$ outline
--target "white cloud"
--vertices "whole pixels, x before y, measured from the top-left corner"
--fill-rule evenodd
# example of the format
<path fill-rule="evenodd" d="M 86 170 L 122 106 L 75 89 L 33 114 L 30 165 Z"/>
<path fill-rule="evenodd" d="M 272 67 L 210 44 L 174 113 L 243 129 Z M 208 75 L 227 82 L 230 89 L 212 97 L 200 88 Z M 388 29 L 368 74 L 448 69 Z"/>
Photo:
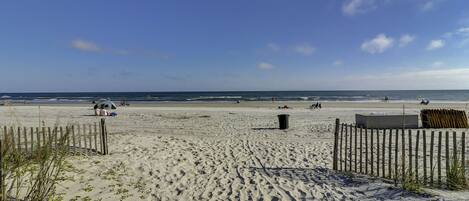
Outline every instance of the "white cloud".
<path fill-rule="evenodd" d="M 364 13 L 368 11 L 372 10 L 376 8 L 375 1 L 373 0 L 349 0 L 345 2 L 344 3 L 342 7 L 342 12 L 346 15 L 352 16 L 357 14 Z"/>
<path fill-rule="evenodd" d="M 430 41 L 430 42 L 427 47 L 426 50 L 434 50 L 444 47 L 445 43 L 443 40 L 434 40 Z"/>
<path fill-rule="evenodd" d="M 275 51 L 275 52 L 280 50 L 280 46 L 274 43 L 268 43 L 267 46 L 267 48 L 273 51 Z"/>
<path fill-rule="evenodd" d="M 463 28 L 459 28 L 457 31 L 458 34 L 460 35 L 469 37 L 469 27 L 461 27 Z"/>
<path fill-rule="evenodd" d="M 257 64 L 257 67 L 260 69 L 265 70 L 269 70 L 274 68 L 275 66 L 273 64 L 265 62 L 261 62 Z"/>
<path fill-rule="evenodd" d="M 307 56 L 312 54 L 314 53 L 316 49 L 313 47 L 307 44 L 301 44 L 303 45 L 298 45 L 294 47 L 294 49 L 296 52 Z"/>
<path fill-rule="evenodd" d="M 423 11 L 429 11 L 433 9 L 435 5 L 435 4 L 434 2 L 430 0 L 430 1 L 425 2 L 422 6 L 421 9 Z"/>
<path fill-rule="evenodd" d="M 85 40 L 80 39 L 76 39 L 71 41 L 71 47 L 78 50 L 82 51 L 98 53 L 103 53 L 115 55 L 124 56 L 134 55 L 160 59 L 165 59 L 169 58 L 169 56 L 153 51 L 148 51 L 124 49 L 119 49 L 113 48 L 103 47 L 93 42 Z"/>
<path fill-rule="evenodd" d="M 454 31 L 443 34 L 443 37 L 449 41 L 454 41 L 457 43 L 457 47 L 459 47 L 461 48 L 469 44 L 469 27 L 462 27 Z"/>
<path fill-rule="evenodd" d="M 343 61 L 341 60 L 335 60 L 333 63 L 334 66 L 342 66 L 343 65 Z"/>
<path fill-rule="evenodd" d="M 352 75 L 344 78 L 340 84 L 346 87 L 356 89 L 395 89 L 393 90 L 402 89 L 461 89 L 469 88 L 469 83 L 466 81 L 469 80 L 469 67 L 465 68 L 451 68 L 424 70 L 419 70 L 400 72 L 392 72 L 384 73 Z"/>
<path fill-rule="evenodd" d="M 399 47 L 404 47 L 406 46 L 415 40 L 415 36 L 407 34 L 403 35 L 402 35 L 399 40 Z"/>
<path fill-rule="evenodd" d="M 102 50 L 99 46 L 92 42 L 79 39 L 75 39 L 77 40 L 73 40 L 71 45 L 72 45 L 73 48 L 83 51 L 94 52 L 100 52 Z"/>
<path fill-rule="evenodd" d="M 366 52 L 373 54 L 378 53 L 382 53 L 393 46 L 394 40 L 394 39 L 390 37 L 386 37 L 386 35 L 384 34 L 379 34 L 374 38 L 370 40 L 363 42 L 361 46 L 361 49 Z"/>

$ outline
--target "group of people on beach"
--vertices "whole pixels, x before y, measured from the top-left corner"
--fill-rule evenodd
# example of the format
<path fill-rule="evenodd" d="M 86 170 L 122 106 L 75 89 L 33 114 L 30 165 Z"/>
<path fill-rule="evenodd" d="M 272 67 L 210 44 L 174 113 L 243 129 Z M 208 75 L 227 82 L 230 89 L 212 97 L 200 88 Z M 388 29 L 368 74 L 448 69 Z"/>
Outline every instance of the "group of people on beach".
<path fill-rule="evenodd" d="M 310 107 L 310 109 L 321 109 L 322 107 L 321 103 L 317 102 L 315 103 L 313 103 Z"/>

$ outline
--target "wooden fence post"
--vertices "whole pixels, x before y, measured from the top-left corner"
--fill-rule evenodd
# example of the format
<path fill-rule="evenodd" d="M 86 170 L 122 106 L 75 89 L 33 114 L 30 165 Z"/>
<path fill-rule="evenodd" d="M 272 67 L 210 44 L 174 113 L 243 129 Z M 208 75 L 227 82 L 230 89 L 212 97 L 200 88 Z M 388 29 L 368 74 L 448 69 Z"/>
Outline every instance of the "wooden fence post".
<path fill-rule="evenodd" d="M 339 133 L 338 132 L 339 128 L 340 120 L 337 118 L 335 122 L 334 140 L 333 155 L 333 170 L 337 170 L 338 147 L 338 137 Z"/>
<path fill-rule="evenodd" d="M 371 156 L 370 156 L 371 158 L 370 163 L 371 167 L 370 168 L 371 174 L 373 177 L 374 173 L 374 158 L 373 143 L 374 145 L 373 140 L 374 136 L 373 131 L 373 129 L 370 129 L 371 142 L 370 147 L 370 152 Z"/>
<path fill-rule="evenodd" d="M 448 186 L 449 184 L 448 179 L 449 175 L 450 163 L 449 158 L 450 158 L 449 154 L 450 156 L 449 149 L 450 145 L 449 144 L 449 131 L 446 131 L 445 136 L 445 166 L 446 180 L 445 180 Z"/>
<path fill-rule="evenodd" d="M 386 149 L 385 150 L 386 142 L 386 129 L 383 129 L 383 135 L 382 152 L 382 177 L 385 178 L 386 176 L 385 170 L 386 168 L 385 169 L 386 162 L 385 158 L 387 157 L 385 157 L 386 153 L 385 155 Z M 389 134 L 391 137 L 392 133 L 392 129 L 389 130 Z M 390 176 L 389 174 L 388 176 Z"/>
<path fill-rule="evenodd" d="M 27 128 L 25 127 L 23 127 L 23 135 L 24 139 L 25 143 L 24 141 L 25 147 L 25 153 L 29 152 L 28 151 L 28 147 L 27 132 Z"/>
<path fill-rule="evenodd" d="M 376 159 L 376 174 L 379 178 L 380 174 L 380 157 L 382 161 L 386 160 L 383 158 L 385 157 L 381 158 L 380 150 L 381 152 L 380 143 L 380 138 L 379 131 L 378 129 L 374 130 L 376 131 L 376 141 L 377 145 L 376 146 L 377 150 Z M 383 138 L 383 141 L 385 141 L 385 138 Z M 382 176 L 384 177 L 384 173 Z"/>
<path fill-rule="evenodd" d="M 399 134 L 399 129 L 396 129 L 395 132 L 395 146 L 394 163 L 394 175 L 395 185 L 397 185 L 398 177 L 399 173 L 398 172 L 398 152 L 399 148 L 398 144 Z M 391 138 L 390 140 L 390 145 L 391 143 Z"/>
<path fill-rule="evenodd" d="M 456 163 L 457 159 L 458 161 L 457 156 L 457 144 L 456 135 L 456 131 L 453 131 L 453 159 Z M 462 163 L 461 165 L 463 165 Z"/>
<path fill-rule="evenodd" d="M 103 151 L 103 155 L 107 155 L 107 145 L 106 136 L 105 123 L 105 119 L 103 118 L 102 117 L 100 122 L 101 132 L 101 139 L 103 143 L 103 148 L 102 146 Z"/>
<path fill-rule="evenodd" d="M 412 172 L 413 167 L 412 166 L 412 149 L 413 151 L 412 146 L 412 130 L 409 129 L 408 132 L 408 140 L 409 146 L 408 144 L 408 149 L 409 157 L 408 155 L 409 165 L 409 174 L 413 173 Z"/>
<path fill-rule="evenodd" d="M 365 131 L 365 174 L 368 174 L 368 133 L 366 128 Z"/>
<path fill-rule="evenodd" d="M 415 177 L 417 183 L 418 181 L 418 160 L 419 146 L 419 142 L 420 130 L 417 130 L 416 140 L 415 151 Z"/>
<path fill-rule="evenodd" d="M 98 153 L 97 140 L 97 126 L 95 121 L 94 124 L 94 128 L 93 132 L 94 138 L 95 152 Z"/>
<path fill-rule="evenodd" d="M 442 183 L 441 182 L 441 154 L 442 138 L 442 134 L 441 130 L 438 134 L 438 145 L 437 162 L 438 180 L 438 184 L 440 187 Z"/>
<path fill-rule="evenodd" d="M 0 140 L 0 187 L 1 195 L 0 197 L 1 201 L 7 200 L 6 199 L 6 194 L 5 196 L 6 191 L 5 180 L 3 172 L 4 167 L 3 158 L 3 152 L 4 146 L 3 148 L 2 140 Z"/>
<path fill-rule="evenodd" d="M 433 159 L 434 143 L 434 131 L 431 131 L 430 146 L 430 184 L 433 185 L 434 185 L 434 170 Z"/>
<path fill-rule="evenodd" d="M 362 142 L 363 140 L 363 136 L 361 135 L 363 135 L 362 131 L 362 127 L 360 127 L 360 155 L 359 153 L 360 161 L 360 173 L 363 173 L 363 167 L 362 169 L 363 163 L 363 159 L 362 161 L 363 157 L 362 158 L 363 151 L 363 145 L 362 147 L 363 142 Z"/>
<path fill-rule="evenodd" d="M 36 148 L 40 148 L 41 147 L 40 138 L 40 134 L 39 129 L 40 128 L 36 127 L 36 132 L 37 146 Z"/>
<path fill-rule="evenodd" d="M 354 170 L 356 173 L 358 169 L 357 168 L 357 160 L 358 162 L 357 153 L 357 135 L 358 135 L 357 131 L 357 127 L 358 126 L 354 125 Z"/>
<path fill-rule="evenodd" d="M 20 152 L 21 150 L 21 129 L 19 126 L 17 129 L 17 139 L 18 139 L 17 144 L 17 148 Z"/>
<path fill-rule="evenodd" d="M 466 136 L 465 132 L 462 132 L 461 136 L 462 140 L 461 138 L 462 143 L 461 148 L 461 162 L 463 170 L 464 173 L 466 169 L 465 154 L 465 145 L 466 147 L 465 140 L 465 134 Z"/>
<path fill-rule="evenodd" d="M 34 150 L 34 129 L 32 126 L 30 129 L 30 136 L 31 140 L 30 145 L 30 150 L 32 154 Z"/>
<path fill-rule="evenodd" d="M 426 140 L 426 132 L 424 129 L 422 132 L 423 138 L 423 163 L 424 161 L 423 166 L 423 172 L 424 170 L 423 175 L 424 173 L 423 181 L 425 185 L 427 182 L 427 152 L 426 145 L 427 147 Z"/>
<path fill-rule="evenodd" d="M 349 160 L 349 170 L 351 173 L 352 169 L 352 154 L 353 148 L 352 150 L 353 140 L 353 134 L 352 125 L 351 124 L 349 125 L 350 129 L 350 145 Z"/>
<path fill-rule="evenodd" d="M 88 137 L 89 141 L 89 148 L 88 153 L 91 154 L 92 152 L 92 136 L 93 134 L 92 130 L 92 126 L 93 125 L 89 124 L 89 131 L 88 135 L 89 139 Z"/>
<path fill-rule="evenodd" d="M 402 182 L 404 179 L 406 174 L 405 167 L 405 130 L 406 129 L 402 128 L 401 133 L 401 142 L 402 140 L 401 145 L 402 143 L 401 148 L 401 152 L 402 150 L 401 156 L 401 160 L 402 176 Z"/>
<path fill-rule="evenodd" d="M 391 180 L 393 178 L 392 175 L 392 133 L 391 131 L 389 135 L 388 148 L 388 176 Z M 396 130 L 397 132 L 397 129 Z"/>
<path fill-rule="evenodd" d="M 73 152 L 75 155 L 77 151 L 76 148 L 76 143 L 75 132 L 75 128 L 73 124 L 71 127 L 72 139 L 73 148 Z"/>
<path fill-rule="evenodd" d="M 348 165 L 347 167 L 348 157 L 348 128 L 347 124 L 344 124 L 345 128 L 344 127 L 345 131 L 345 140 L 344 144 L 345 142 L 344 153 L 344 170 L 347 171 L 348 171 Z"/>

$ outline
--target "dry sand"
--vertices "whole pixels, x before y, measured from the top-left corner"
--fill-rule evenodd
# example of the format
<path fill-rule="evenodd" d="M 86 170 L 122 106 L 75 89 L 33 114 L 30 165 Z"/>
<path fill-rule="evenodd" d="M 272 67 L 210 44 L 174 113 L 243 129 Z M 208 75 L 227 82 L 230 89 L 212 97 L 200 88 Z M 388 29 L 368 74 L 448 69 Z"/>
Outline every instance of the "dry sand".
<path fill-rule="evenodd" d="M 109 136 L 110 156 L 73 156 L 70 161 L 78 171 L 70 174 L 75 180 L 60 183 L 59 191 L 63 193 L 66 201 L 73 198 L 99 200 L 273 200 L 432 200 L 436 197 L 417 195 L 394 188 L 392 184 L 371 178 L 346 176 L 332 171 L 333 125 L 335 118 L 340 118 L 342 122 L 353 122 L 355 113 L 370 112 L 398 113 L 402 111 L 402 103 L 323 103 L 323 110 L 309 110 L 307 102 L 289 102 L 283 103 L 252 102 L 239 104 L 225 103 L 169 103 L 153 105 L 146 104 L 117 109 L 119 116 L 107 118 Z M 47 125 L 73 123 L 97 122 L 99 118 L 90 115 L 94 113 L 88 105 L 61 106 L 41 106 L 40 111 L 41 120 Z M 37 106 L 10 106 L 0 108 L 1 113 L 0 120 L 8 124 L 26 126 L 37 126 L 39 117 Z M 290 113 L 290 129 L 284 131 L 276 129 L 278 125 L 276 114 Z M 406 113 L 417 113 L 421 106 L 414 104 L 406 104 Z M 464 108 L 466 104 L 442 104 L 434 107 Z M 286 104 L 292 107 L 288 110 L 280 110 L 275 107 Z M 451 199 L 462 195 L 450 195 Z"/>

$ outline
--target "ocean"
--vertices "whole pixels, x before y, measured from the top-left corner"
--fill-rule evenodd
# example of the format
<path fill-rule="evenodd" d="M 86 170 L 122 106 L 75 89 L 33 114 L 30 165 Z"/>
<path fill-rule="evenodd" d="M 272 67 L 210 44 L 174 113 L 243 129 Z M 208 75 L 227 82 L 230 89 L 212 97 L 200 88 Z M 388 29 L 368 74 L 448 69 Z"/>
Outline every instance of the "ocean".
<path fill-rule="evenodd" d="M 66 93 L 0 93 L 0 101 L 22 102 L 35 103 L 86 103 L 103 98 L 119 101 L 126 100 L 132 102 L 167 102 L 174 101 L 176 102 L 187 101 L 271 101 L 273 97 L 277 100 L 282 101 L 373 101 L 381 101 L 387 96 L 390 101 L 417 101 L 423 97 L 431 101 L 444 102 L 469 102 L 469 90 L 393 90 L 391 91 L 235 91 L 213 92 L 88 92 Z"/>

